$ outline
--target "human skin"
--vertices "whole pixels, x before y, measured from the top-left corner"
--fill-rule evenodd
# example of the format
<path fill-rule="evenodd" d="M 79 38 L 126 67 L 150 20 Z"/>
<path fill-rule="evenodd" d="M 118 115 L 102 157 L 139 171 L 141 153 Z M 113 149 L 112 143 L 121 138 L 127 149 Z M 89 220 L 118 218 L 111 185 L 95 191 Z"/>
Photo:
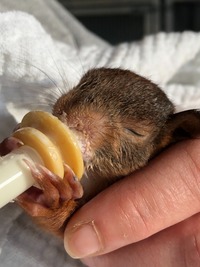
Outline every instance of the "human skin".
<path fill-rule="evenodd" d="M 200 169 L 200 141 L 197 139 L 181 142 L 171 147 L 158 156 L 142 169 L 120 181 L 103 191 L 74 214 L 67 225 L 65 232 L 64 243 L 66 251 L 74 258 L 81 258 L 85 265 L 95 267 L 120 266 L 164 266 L 168 267 L 173 266 L 188 266 L 192 267 L 200 266 Z"/>

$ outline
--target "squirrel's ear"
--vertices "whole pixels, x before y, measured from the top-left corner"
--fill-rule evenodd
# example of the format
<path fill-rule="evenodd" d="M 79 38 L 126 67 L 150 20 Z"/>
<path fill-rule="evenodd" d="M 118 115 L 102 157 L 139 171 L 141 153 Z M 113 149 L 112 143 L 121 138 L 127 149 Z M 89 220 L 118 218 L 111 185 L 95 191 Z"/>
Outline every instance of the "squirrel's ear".
<path fill-rule="evenodd" d="M 157 144 L 156 151 L 157 153 L 165 147 L 171 144 L 185 139 L 196 138 L 200 138 L 200 111 L 198 110 L 188 110 L 178 113 L 176 113 L 170 116 L 165 125 L 165 126 L 159 135 L 156 144 Z"/>
<path fill-rule="evenodd" d="M 189 110 L 174 114 L 168 121 L 166 127 L 167 125 L 167 127 L 171 133 L 172 142 L 174 142 L 185 139 L 191 138 L 200 137 L 200 111 L 198 110 Z"/>

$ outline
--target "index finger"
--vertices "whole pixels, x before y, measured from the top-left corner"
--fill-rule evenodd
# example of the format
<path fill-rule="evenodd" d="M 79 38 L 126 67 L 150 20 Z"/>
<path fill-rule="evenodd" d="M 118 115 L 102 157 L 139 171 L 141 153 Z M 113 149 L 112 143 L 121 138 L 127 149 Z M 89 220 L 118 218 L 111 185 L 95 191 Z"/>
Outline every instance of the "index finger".
<path fill-rule="evenodd" d="M 77 258 L 82 258 L 91 255 L 97 255 L 107 253 L 119 248 L 146 238 L 195 214 L 200 211 L 200 173 L 199 169 L 200 163 L 200 140 L 189 140 L 175 145 L 150 162 L 149 165 L 115 184 L 101 193 L 76 212 L 69 222 L 66 229 L 64 243 L 66 249 L 71 256 Z"/>

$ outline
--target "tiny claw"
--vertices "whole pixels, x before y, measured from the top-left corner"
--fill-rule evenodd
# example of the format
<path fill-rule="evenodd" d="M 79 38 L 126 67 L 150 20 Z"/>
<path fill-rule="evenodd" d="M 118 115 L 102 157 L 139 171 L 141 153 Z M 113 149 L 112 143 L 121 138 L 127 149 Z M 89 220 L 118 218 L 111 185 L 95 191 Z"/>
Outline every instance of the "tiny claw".
<path fill-rule="evenodd" d="M 64 176 L 63 180 L 66 180 L 69 184 L 72 189 L 73 192 L 72 195 L 74 199 L 78 199 L 82 197 L 84 192 L 83 191 L 82 185 L 81 184 L 79 180 L 70 167 L 66 164 L 64 164 Z"/>

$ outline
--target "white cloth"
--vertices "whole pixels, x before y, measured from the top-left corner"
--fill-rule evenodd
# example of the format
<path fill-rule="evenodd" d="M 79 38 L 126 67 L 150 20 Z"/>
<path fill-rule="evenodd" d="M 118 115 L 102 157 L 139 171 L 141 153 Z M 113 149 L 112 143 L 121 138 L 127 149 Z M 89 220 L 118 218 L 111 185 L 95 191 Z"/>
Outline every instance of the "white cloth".
<path fill-rule="evenodd" d="M 25 107 L 28 106 L 28 109 L 40 107 L 50 93 L 58 95 L 60 91 L 54 86 L 54 82 L 64 90 L 67 90 L 77 83 L 83 73 L 92 67 L 98 67 L 102 66 L 113 67 L 120 67 L 130 69 L 149 78 L 160 85 L 180 109 L 198 107 L 199 103 L 199 75 L 200 55 L 198 54 L 200 49 L 200 34 L 191 32 L 166 34 L 162 33 L 144 38 L 141 42 L 124 43 L 114 47 L 110 46 L 104 47 L 94 44 L 85 46 L 77 47 L 55 40 L 47 33 L 39 22 L 35 18 L 28 14 L 19 12 L 8 12 L 0 14 L 0 31 L 1 35 L 0 44 L 0 66 L 1 84 L 3 84 L 1 99 L 6 102 L 0 105 L 1 110 L 8 110 L 18 122 L 27 110 Z M 54 87 L 54 90 L 46 90 L 45 87 Z M 3 136 L 8 133 L 3 129 Z M 3 127 L 7 128 L 6 120 Z M 4 115 L 7 121 L 7 116 Z M 46 93 L 42 92 L 43 89 Z"/>
<path fill-rule="evenodd" d="M 75 29 L 79 29 L 82 34 L 91 37 L 90 42 L 85 41 L 76 46 L 73 37 L 75 33 L 72 32 L 68 42 L 64 37 L 63 41 L 48 32 L 48 27 L 44 29 L 40 22 L 33 15 L 17 11 L 12 12 L 0 13 L 0 81 L 1 85 L 0 98 L 0 118 L 1 122 L 0 135 L 1 139 L 9 134 L 15 125 L 29 109 L 49 109 L 49 104 L 52 104 L 52 95 L 57 96 L 61 93 L 54 83 L 62 89 L 67 90 L 78 82 L 82 74 L 90 68 L 103 66 L 124 68 L 132 70 L 153 80 L 161 86 L 177 106 L 179 110 L 190 108 L 199 108 L 200 104 L 200 34 L 192 32 L 166 34 L 162 33 L 146 37 L 139 42 L 125 43 L 116 46 L 112 46 L 92 35 L 78 25 Z M 80 262 L 68 258 L 60 241 L 42 232 L 32 224 L 31 220 L 14 204 L 10 204 L 0 210 L 1 225 L 0 230 L 0 267 L 14 267 L 23 266 L 27 267 L 66 266 L 81 266 Z"/>

